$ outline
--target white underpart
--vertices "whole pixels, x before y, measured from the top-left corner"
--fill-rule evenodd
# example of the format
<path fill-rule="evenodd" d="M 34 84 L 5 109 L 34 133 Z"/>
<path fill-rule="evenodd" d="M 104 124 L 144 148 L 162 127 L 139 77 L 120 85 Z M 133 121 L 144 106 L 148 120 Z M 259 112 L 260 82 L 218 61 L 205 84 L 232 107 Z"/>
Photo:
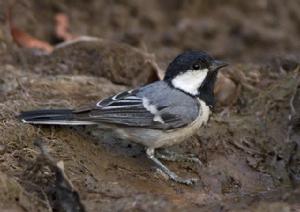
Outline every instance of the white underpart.
<path fill-rule="evenodd" d="M 199 118 L 199 122 L 203 123 L 205 125 L 207 124 L 211 111 L 209 107 L 204 101 L 200 100 L 199 101 L 199 102 L 201 106 L 201 114 Z"/>
<path fill-rule="evenodd" d="M 165 123 L 162 118 L 159 114 L 157 109 L 155 105 L 150 104 L 149 100 L 148 99 L 144 97 L 143 100 L 143 104 L 144 108 L 152 114 L 154 115 L 153 121 L 155 121 L 159 122 L 163 124 Z"/>
<path fill-rule="evenodd" d="M 189 70 L 184 73 L 177 76 L 171 82 L 174 87 L 184 91 L 188 93 L 193 95 L 197 95 L 198 94 L 198 90 L 201 85 L 205 79 L 207 75 L 208 71 L 208 69 L 203 69 L 201 70 Z"/>

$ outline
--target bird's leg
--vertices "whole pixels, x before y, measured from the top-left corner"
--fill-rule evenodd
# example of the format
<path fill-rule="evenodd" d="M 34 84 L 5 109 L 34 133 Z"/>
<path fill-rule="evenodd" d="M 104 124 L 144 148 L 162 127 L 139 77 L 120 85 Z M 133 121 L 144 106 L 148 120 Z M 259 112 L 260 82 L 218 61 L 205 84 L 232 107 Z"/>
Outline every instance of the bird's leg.
<path fill-rule="evenodd" d="M 203 164 L 202 162 L 196 155 L 192 154 L 182 154 L 174 152 L 164 149 L 161 151 L 156 151 L 155 154 L 157 157 L 157 158 L 169 161 L 177 161 L 181 162 L 184 161 L 196 163 L 200 165 L 201 167 Z"/>
<path fill-rule="evenodd" d="M 175 181 L 176 182 L 185 184 L 190 185 L 196 182 L 198 180 L 196 179 L 184 179 L 176 175 L 175 173 L 171 171 L 164 165 L 155 157 L 155 149 L 151 148 L 148 148 L 146 151 L 146 153 L 149 159 L 150 159 L 166 174 L 167 174 L 170 179 Z"/>

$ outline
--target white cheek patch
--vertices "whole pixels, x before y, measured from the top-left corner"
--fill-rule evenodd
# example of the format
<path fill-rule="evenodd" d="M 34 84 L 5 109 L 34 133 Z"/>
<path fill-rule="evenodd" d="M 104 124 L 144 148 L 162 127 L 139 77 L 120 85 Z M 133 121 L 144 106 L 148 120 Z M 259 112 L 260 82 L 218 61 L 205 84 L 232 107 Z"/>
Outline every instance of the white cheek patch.
<path fill-rule="evenodd" d="M 163 124 L 165 123 L 162 118 L 158 113 L 158 111 L 155 105 L 151 105 L 148 99 L 144 97 L 143 100 L 143 104 L 144 108 L 152 114 L 154 115 L 153 121 L 159 122 Z"/>
<path fill-rule="evenodd" d="M 205 79 L 207 75 L 208 71 L 208 69 L 204 69 L 200 70 L 189 70 L 182 74 L 175 77 L 171 82 L 174 87 L 184 91 L 193 95 L 197 95 L 198 94 L 198 90 L 201 85 Z"/>

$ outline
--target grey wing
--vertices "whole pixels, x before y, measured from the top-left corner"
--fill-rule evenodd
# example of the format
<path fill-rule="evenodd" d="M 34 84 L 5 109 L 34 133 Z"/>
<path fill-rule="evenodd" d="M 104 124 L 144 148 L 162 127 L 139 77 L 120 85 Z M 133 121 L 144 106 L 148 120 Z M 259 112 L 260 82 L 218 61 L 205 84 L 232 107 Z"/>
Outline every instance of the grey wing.
<path fill-rule="evenodd" d="M 190 123 L 192 120 L 184 115 L 183 111 L 186 110 L 185 105 L 174 104 L 174 102 L 160 101 L 154 97 L 145 95 L 138 89 L 123 92 L 109 98 L 103 100 L 97 103 L 95 108 L 85 111 L 81 111 L 75 112 L 76 116 L 81 120 L 113 124 L 135 127 L 144 127 L 156 129 L 169 129 L 182 127 Z"/>

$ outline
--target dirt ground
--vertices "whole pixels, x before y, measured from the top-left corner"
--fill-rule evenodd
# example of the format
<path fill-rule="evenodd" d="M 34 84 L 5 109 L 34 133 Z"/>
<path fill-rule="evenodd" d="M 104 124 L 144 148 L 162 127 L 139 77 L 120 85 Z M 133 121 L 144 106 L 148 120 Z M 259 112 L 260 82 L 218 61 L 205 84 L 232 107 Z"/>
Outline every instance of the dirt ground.
<path fill-rule="evenodd" d="M 300 75 L 299 71 L 300 45 L 299 39 L 300 33 L 299 0 L 289 0 L 283 4 L 281 0 L 230 1 L 212 0 L 118 1 L 24 0 L 15 2 L 7 0 L 0 2 L 0 203 L 1 211 L 258 211 L 300 211 Z M 15 117 L 21 111 L 40 108 L 82 107 L 117 92 L 157 80 L 173 57 L 186 49 L 203 50 L 231 64 L 222 71 L 223 77 L 216 86 L 217 105 L 207 126 L 201 129 L 194 137 L 179 145 L 169 148 L 173 151 L 196 154 L 204 162 L 202 166 L 185 162 L 165 162 L 171 170 L 182 176 L 200 178 L 194 186 L 181 185 L 165 179 L 146 157 L 142 147 L 119 140 L 112 135 L 92 128 L 48 127 L 38 127 L 20 123 Z M 19 47 L 12 37 L 7 22 L 6 13 L 10 5 L 14 5 L 12 12 L 13 23 L 20 29 L 54 46 L 54 51 L 48 55 L 40 50 Z M 90 37 L 81 37 L 74 41 L 64 42 L 56 35 L 54 16 L 58 13 L 64 13 L 70 18 L 70 31 L 73 35 Z"/>

